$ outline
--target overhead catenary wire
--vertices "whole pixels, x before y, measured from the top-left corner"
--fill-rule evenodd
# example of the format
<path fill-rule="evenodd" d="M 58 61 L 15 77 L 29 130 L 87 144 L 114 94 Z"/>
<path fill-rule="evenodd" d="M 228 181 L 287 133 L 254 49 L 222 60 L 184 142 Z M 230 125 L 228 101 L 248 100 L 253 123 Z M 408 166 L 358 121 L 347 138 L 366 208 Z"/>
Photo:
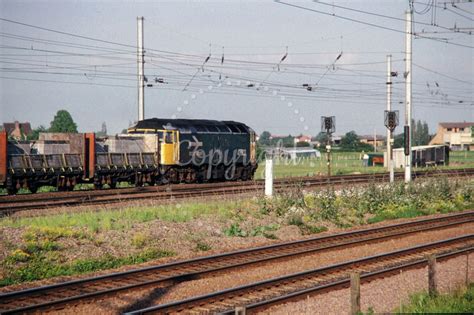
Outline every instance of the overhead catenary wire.
<path fill-rule="evenodd" d="M 406 18 L 400 18 L 373 12 L 356 9 L 344 6 L 338 5 L 332 3 L 328 3 L 317 0 L 313 0 L 314 4 L 329 6 L 338 8 L 346 10 L 360 13 L 368 15 L 380 17 L 393 20 L 404 22 L 406 22 Z M 413 21 L 413 24 L 423 25 L 428 26 L 432 26 L 447 30 L 451 30 L 451 28 L 446 27 L 438 25 L 434 25 L 430 23 L 423 22 L 417 21 Z M 465 33 L 469 35 L 471 34 L 467 33 Z M 414 11 L 417 13 L 419 12 Z M 423 13 L 418 13 L 421 14 Z"/>
<path fill-rule="evenodd" d="M 273 0 L 277 3 L 288 6 L 320 14 L 326 15 L 353 22 L 370 26 L 377 28 L 394 32 L 399 33 L 405 34 L 405 32 L 397 29 L 377 24 L 356 19 L 322 11 L 302 6 L 290 3 L 284 2 L 280 0 Z M 430 37 L 425 37 L 418 34 L 413 34 L 420 38 L 433 40 L 434 41 L 441 42 L 461 47 L 470 48 L 474 48 L 474 46 L 467 45 L 459 43 L 451 42 Z"/>
<path fill-rule="evenodd" d="M 286 78 L 286 82 L 277 82 L 281 80 L 274 80 L 265 82 L 268 86 L 278 89 L 292 89 L 290 90 L 282 90 L 290 97 L 309 100 L 314 99 L 334 100 L 349 104 L 354 95 L 367 95 L 367 102 L 378 102 L 382 97 L 383 92 L 377 93 L 370 92 L 380 89 L 376 86 L 372 89 L 331 89 L 323 86 L 318 90 L 318 94 L 302 94 L 305 93 L 293 78 Z M 213 60 L 209 55 L 205 69 L 205 74 L 217 75 L 216 69 L 220 66 L 221 74 L 228 78 L 261 82 L 261 78 L 257 75 L 251 75 L 252 72 L 258 73 L 268 71 L 268 67 L 275 67 L 275 63 L 237 59 L 226 56 L 224 66 L 222 61 L 219 65 L 217 60 Z M 132 57 L 136 52 L 130 52 L 124 49 L 110 48 L 100 46 L 92 45 L 75 44 L 70 42 L 52 41 L 41 39 L 42 43 L 84 50 L 101 51 L 107 52 L 110 54 L 103 54 L 53 51 L 46 49 L 41 50 L 36 48 L 30 50 L 33 52 L 45 52 L 51 54 L 46 56 L 51 57 L 55 54 L 60 57 L 68 56 L 81 58 L 90 57 L 106 59 L 109 61 L 116 60 L 134 60 L 131 58 L 125 58 L 128 54 Z M 198 54 L 177 52 L 162 50 L 147 49 L 151 58 L 157 58 L 156 60 L 166 60 L 172 67 L 166 67 L 172 71 L 179 71 L 176 65 L 185 65 L 188 69 L 194 67 L 195 70 L 199 65 L 198 59 L 202 61 L 203 56 Z M 366 80 L 377 80 L 377 76 L 371 74 L 364 69 L 358 71 L 354 69 L 345 69 L 338 66 L 337 73 L 332 73 L 328 77 L 334 86 L 338 82 L 343 82 L 341 77 L 357 77 Z M 297 64 L 293 64 L 285 62 L 285 66 L 281 68 L 279 76 L 284 75 L 289 75 L 297 69 L 306 69 L 315 70 L 327 68 L 327 64 L 303 63 Z M 195 74 L 194 83 L 189 85 L 189 90 L 196 91 L 196 88 L 205 86 L 205 82 L 210 82 L 217 83 L 208 77 Z M 173 91 L 179 91 L 181 87 L 185 84 L 185 80 L 169 78 L 170 86 L 166 87 L 157 85 L 158 88 L 171 90 L 174 85 Z M 372 65 L 383 64 L 384 60 L 379 62 L 374 62 L 346 64 L 340 64 L 344 67 L 364 67 Z M 229 87 L 223 86 L 223 89 L 230 91 L 228 95 L 234 95 L 241 96 L 244 87 L 238 87 L 233 86 Z M 330 54 L 330 52 L 292 52 L 292 55 L 315 54 Z M 246 90 L 246 96 L 250 96 L 261 97 L 254 90 Z M 114 72 L 106 73 L 105 71 L 93 69 L 102 76 L 110 75 L 114 75 Z M 48 75 L 77 75 L 77 73 L 54 73 L 49 72 Z M 184 72 L 178 74 L 185 78 L 189 78 L 192 74 Z M 246 71 L 248 75 L 239 75 L 231 71 Z M 148 71 L 147 75 L 157 75 L 167 77 L 162 73 L 151 74 L 154 71 Z M 15 80 L 35 80 L 30 78 L 8 78 Z M 99 67 L 98 65 L 85 65 L 85 68 L 94 68 Z M 440 102 L 432 104 L 438 104 L 445 106 L 458 106 L 457 104 L 451 105 L 443 105 L 445 103 Z M 70 67 L 70 71 L 81 71 L 81 69 Z M 81 82 L 60 82 L 70 84 L 81 84 Z M 21 40 L 35 40 L 24 36 Z M 25 69 L 21 70 L 9 69 L 14 72 L 17 71 L 28 71 Z M 31 66 L 38 66 L 37 70 L 41 69 L 41 64 Z M 58 82 L 60 81 L 42 80 L 46 82 Z M 428 100 L 433 98 L 420 99 L 420 98 L 414 100 Z M 21 39 L 11 35 L 11 39 Z M 96 83 L 88 84 L 89 85 L 102 85 Z M 45 74 L 40 71 L 36 75 Z M 115 86 L 113 85 L 103 84 L 103 86 Z M 336 92 L 340 95 L 330 95 Z M 317 71 L 313 71 L 312 74 L 317 74 Z M 130 75 L 124 72 L 123 76 Z M 353 82 L 354 85 L 362 82 Z M 108 45 L 113 42 L 106 41 Z M 112 67 L 114 65 L 102 65 Z M 344 83 L 349 86 L 352 83 Z M 135 48 L 134 44 L 129 46 Z M 122 75 L 117 72 L 115 75 Z M 471 106 L 469 105 L 458 105 L 461 106 Z M 172 56 L 168 59 L 166 56 Z M 349 73 L 343 74 L 344 71 Z"/>

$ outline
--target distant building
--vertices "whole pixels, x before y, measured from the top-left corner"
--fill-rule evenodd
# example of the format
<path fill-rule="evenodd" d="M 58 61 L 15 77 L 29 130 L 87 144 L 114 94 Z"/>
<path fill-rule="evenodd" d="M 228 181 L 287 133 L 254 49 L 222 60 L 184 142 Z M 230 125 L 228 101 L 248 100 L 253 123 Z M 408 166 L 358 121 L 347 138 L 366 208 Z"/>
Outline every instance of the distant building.
<path fill-rule="evenodd" d="M 375 147 L 379 147 L 384 146 L 386 138 L 385 136 L 379 135 L 362 135 L 364 136 L 359 136 L 359 139 L 361 143 L 365 143 L 371 145 Z"/>
<path fill-rule="evenodd" d="M 432 145 L 438 144 L 443 145 L 449 145 L 451 150 L 474 150 L 474 143 L 472 131 L 472 127 L 474 126 L 474 122 L 442 122 L 438 124 L 438 129 L 435 137 L 431 140 L 429 144 Z"/>
<path fill-rule="evenodd" d="M 299 136 L 294 138 L 294 142 L 295 144 L 299 142 L 302 142 L 311 143 L 311 136 L 303 135 Z"/>
<path fill-rule="evenodd" d="M 341 142 L 342 136 L 338 135 L 332 135 L 331 137 L 331 141 L 332 145 L 337 146 L 341 144 Z M 326 146 L 326 142 L 322 143 L 316 140 L 316 137 L 313 137 L 310 143 L 313 147 L 317 147 L 317 148 Z"/>
<path fill-rule="evenodd" d="M 21 123 L 17 121 L 16 121 L 12 123 L 5 123 L 3 124 L 3 128 L 7 133 L 8 136 L 17 140 L 25 140 L 28 136 L 32 134 L 32 131 L 30 123 L 28 122 Z"/>
<path fill-rule="evenodd" d="M 270 153 L 275 157 L 277 157 L 287 159 L 295 160 L 299 158 L 321 158 L 321 154 L 320 151 L 311 148 L 303 147 L 299 147 L 287 148 L 282 147 L 278 148 L 271 148 L 266 151 Z"/>
<path fill-rule="evenodd" d="M 342 136 L 338 135 L 333 135 L 331 139 L 332 140 L 332 144 L 336 145 L 340 145 L 341 144 Z"/>

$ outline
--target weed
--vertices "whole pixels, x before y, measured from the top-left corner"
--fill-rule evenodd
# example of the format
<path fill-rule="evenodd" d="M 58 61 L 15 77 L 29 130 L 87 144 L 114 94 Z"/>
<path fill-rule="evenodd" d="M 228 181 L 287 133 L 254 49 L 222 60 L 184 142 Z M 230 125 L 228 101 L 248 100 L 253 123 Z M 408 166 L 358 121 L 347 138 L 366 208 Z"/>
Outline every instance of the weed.
<path fill-rule="evenodd" d="M 6 259 L 7 260 L 10 262 L 15 263 L 20 262 L 24 262 L 28 261 L 31 256 L 30 254 L 20 249 L 13 250 L 10 254 Z"/>
<path fill-rule="evenodd" d="M 264 226 L 258 226 L 249 231 L 246 231 L 242 229 L 238 223 L 233 223 L 230 227 L 224 230 L 224 234 L 227 236 L 240 237 L 245 237 L 252 236 L 250 237 L 260 236 L 264 236 L 268 238 L 272 238 L 277 236 L 271 235 L 267 232 L 279 230 L 278 229 L 281 227 L 277 224 L 272 224 Z"/>
<path fill-rule="evenodd" d="M 460 314 L 464 313 L 468 314 L 473 312 L 474 298 L 474 284 L 472 284 L 466 288 L 462 288 L 448 295 L 438 295 L 434 297 L 430 297 L 428 293 L 420 293 L 412 295 L 409 304 L 403 306 L 394 312 L 400 314 L 403 313 L 436 313 L 440 314 L 455 313 Z"/>
<path fill-rule="evenodd" d="M 334 188 L 328 186 L 328 189 L 318 195 L 319 205 L 319 210 L 317 214 L 321 219 L 332 221 L 337 220 L 338 216 L 338 209 L 336 203 L 337 197 L 335 193 Z"/>
<path fill-rule="evenodd" d="M 265 236 L 265 234 L 269 234 L 267 232 L 271 231 L 275 231 L 279 229 L 281 227 L 277 224 L 269 224 L 271 225 L 262 226 L 258 226 L 251 230 L 248 234 L 250 236 L 261 236 L 259 235 Z"/>
<path fill-rule="evenodd" d="M 247 233 L 241 229 L 241 228 L 238 223 L 232 223 L 230 227 L 224 230 L 224 234 L 227 236 L 236 237 L 246 237 L 247 235 Z"/>
<path fill-rule="evenodd" d="M 196 244 L 196 250 L 199 251 L 208 251 L 212 249 L 211 245 L 208 244 L 202 241 L 198 241 Z"/>
<path fill-rule="evenodd" d="M 149 236 L 148 236 L 141 232 L 138 232 L 133 235 L 131 240 L 131 244 L 137 248 L 143 248 L 150 240 Z"/>

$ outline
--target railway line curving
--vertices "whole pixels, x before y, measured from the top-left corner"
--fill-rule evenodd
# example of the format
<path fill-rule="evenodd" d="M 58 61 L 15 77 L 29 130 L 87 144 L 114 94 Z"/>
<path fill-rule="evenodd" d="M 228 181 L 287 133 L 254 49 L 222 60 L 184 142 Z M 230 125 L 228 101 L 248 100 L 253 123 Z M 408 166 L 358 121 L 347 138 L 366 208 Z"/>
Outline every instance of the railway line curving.
<path fill-rule="evenodd" d="M 394 224 L 381 227 L 364 229 L 324 236 L 254 248 L 170 263 L 166 264 L 99 276 L 18 291 L 0 294 L 0 313 L 6 314 L 49 309 L 69 304 L 88 303 L 92 299 L 98 299 L 123 292 L 149 287 L 162 287 L 181 282 L 200 278 L 234 268 L 243 267 L 255 264 L 268 264 L 278 260 L 288 259 L 307 254 L 381 241 L 391 238 L 396 238 L 423 231 L 442 229 L 473 222 L 474 218 L 474 211 L 466 211 L 461 213 L 426 219 L 420 219 L 404 223 Z M 468 242 L 474 246 L 473 234 L 457 240 L 451 240 L 450 243 Z M 438 242 L 429 248 L 434 248 L 443 244 Z"/>

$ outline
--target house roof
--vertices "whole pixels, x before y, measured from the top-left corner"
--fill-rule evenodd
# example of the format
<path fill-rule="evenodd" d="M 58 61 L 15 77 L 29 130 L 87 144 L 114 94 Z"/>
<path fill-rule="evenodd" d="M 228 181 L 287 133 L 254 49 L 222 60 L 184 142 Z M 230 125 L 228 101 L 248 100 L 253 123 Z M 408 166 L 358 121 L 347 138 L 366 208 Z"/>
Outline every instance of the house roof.
<path fill-rule="evenodd" d="M 26 123 L 19 123 L 19 127 L 23 134 L 28 135 L 32 133 L 32 131 L 31 126 L 29 122 L 24 122 Z M 15 126 L 17 122 L 12 122 L 14 123 L 3 123 L 3 129 L 8 133 L 6 134 L 10 134 L 15 130 Z"/>
<path fill-rule="evenodd" d="M 300 141 L 311 141 L 311 137 L 309 136 L 303 135 L 299 137 L 296 137 L 296 139 L 298 139 Z"/>
<path fill-rule="evenodd" d="M 440 122 L 439 125 L 444 128 L 463 128 L 470 127 L 474 125 L 474 122 Z"/>

